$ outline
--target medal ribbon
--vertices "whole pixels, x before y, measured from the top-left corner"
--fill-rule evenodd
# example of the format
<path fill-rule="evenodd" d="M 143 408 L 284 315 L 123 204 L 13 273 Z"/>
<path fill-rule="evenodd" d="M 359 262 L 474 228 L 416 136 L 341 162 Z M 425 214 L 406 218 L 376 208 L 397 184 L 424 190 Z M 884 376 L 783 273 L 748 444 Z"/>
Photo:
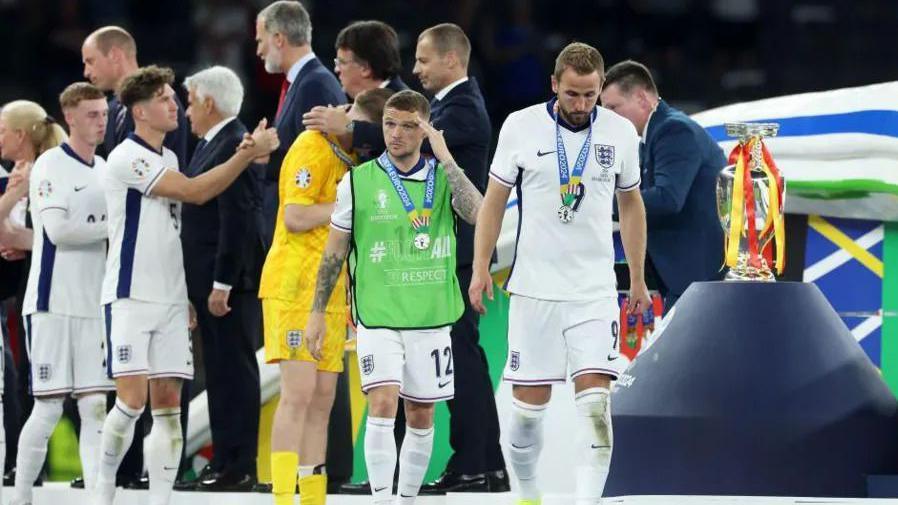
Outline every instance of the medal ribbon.
<path fill-rule="evenodd" d="M 411 199 L 395 167 L 385 151 L 378 157 L 378 162 L 385 170 L 406 212 L 414 230 L 419 233 L 424 233 L 428 231 L 434 203 L 436 164 L 433 158 L 427 160 L 428 172 L 425 183 L 425 191 L 423 203 L 420 213 Z"/>
<path fill-rule="evenodd" d="M 326 135 L 325 138 L 333 152 L 340 160 L 340 161 L 346 165 L 347 169 L 350 169 L 356 165 L 355 160 L 348 154 L 336 143 L 328 137 Z"/>
<path fill-rule="evenodd" d="M 560 183 L 560 192 L 562 204 L 568 207 L 573 207 L 576 197 L 577 188 L 580 184 L 585 167 L 587 162 L 596 112 L 594 111 L 590 114 L 589 125 L 589 130 L 586 138 L 581 148 L 572 171 L 569 168 L 568 161 L 559 123 L 560 112 L 555 114 L 556 145 L 558 167 Z"/>

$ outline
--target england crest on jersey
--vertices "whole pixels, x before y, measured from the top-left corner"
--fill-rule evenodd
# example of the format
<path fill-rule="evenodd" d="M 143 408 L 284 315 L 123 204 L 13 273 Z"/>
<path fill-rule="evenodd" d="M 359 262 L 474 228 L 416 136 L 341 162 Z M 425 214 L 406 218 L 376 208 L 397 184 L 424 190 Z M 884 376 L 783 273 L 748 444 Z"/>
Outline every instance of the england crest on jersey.
<path fill-rule="evenodd" d="M 599 165 L 604 168 L 610 168 L 614 165 L 615 155 L 615 147 L 611 145 L 599 144 L 594 145 L 596 159 Z"/>

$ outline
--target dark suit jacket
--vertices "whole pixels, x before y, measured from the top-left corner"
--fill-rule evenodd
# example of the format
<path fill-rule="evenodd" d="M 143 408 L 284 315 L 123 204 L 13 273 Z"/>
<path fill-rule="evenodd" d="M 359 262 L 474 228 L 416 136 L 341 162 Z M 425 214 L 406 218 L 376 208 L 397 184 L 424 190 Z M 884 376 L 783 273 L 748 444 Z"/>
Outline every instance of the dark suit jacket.
<path fill-rule="evenodd" d="M 716 183 L 718 174 L 727 163 L 722 150 L 703 128 L 679 110 L 672 108 L 662 100 L 651 117 L 644 141 L 640 148 L 642 174 L 641 193 L 645 204 L 648 229 L 647 252 L 668 293 L 679 297 L 691 282 L 720 279 L 723 256 L 723 233 L 716 210 Z"/>
<path fill-rule="evenodd" d="M 236 290 L 256 290 L 266 249 L 262 231 L 261 185 L 264 167 L 260 165 L 252 165 L 242 173 L 225 192 L 203 205 L 184 204 L 182 210 L 182 241 L 186 281 L 190 298 L 206 299 L 215 281 L 231 285 Z M 224 126 L 211 141 L 194 154 L 185 172 L 188 177 L 195 177 L 223 163 L 233 155 L 246 129 L 239 119 L 235 119 Z"/>
<path fill-rule="evenodd" d="M 378 156 L 385 150 L 385 146 L 382 128 L 382 124 L 363 121 L 356 121 L 354 126 L 353 135 L 353 148 L 364 162 Z M 387 81 L 386 88 L 390 89 L 396 92 L 409 89 L 402 79 L 397 75 Z"/>
<path fill-rule="evenodd" d="M 111 151 L 127 137 L 134 129 L 134 122 L 129 110 L 119 102 L 118 98 L 113 96 L 108 102 L 108 123 L 103 144 L 99 146 L 98 153 L 106 159 Z M 189 126 L 184 111 L 186 111 L 176 95 L 175 100 L 178 104 L 178 128 L 166 134 L 163 145 L 173 151 L 178 158 L 180 171 L 184 172 L 188 162 L 187 154 L 189 134 Z"/>
<path fill-rule="evenodd" d="M 470 180 L 481 192 L 485 192 L 488 174 L 488 161 L 492 135 L 491 124 L 480 89 L 475 79 L 471 77 L 451 90 L 442 100 L 433 100 L 431 107 L 431 120 L 436 128 L 443 131 L 447 145 L 454 158 Z M 472 265 L 474 227 L 459 220 L 457 235 L 457 267 Z M 428 143 L 421 149 L 429 153 L 430 147 Z"/>
<path fill-rule="evenodd" d="M 345 95 L 338 80 L 333 73 L 322 65 L 318 58 L 313 58 L 304 65 L 288 89 L 280 114 L 276 117 L 275 124 L 280 140 L 280 147 L 272 153 L 266 172 L 266 180 L 273 183 L 278 183 L 281 165 L 286 154 L 293 142 L 304 129 L 301 117 L 315 106 L 324 105 L 337 105 L 346 103 Z"/>

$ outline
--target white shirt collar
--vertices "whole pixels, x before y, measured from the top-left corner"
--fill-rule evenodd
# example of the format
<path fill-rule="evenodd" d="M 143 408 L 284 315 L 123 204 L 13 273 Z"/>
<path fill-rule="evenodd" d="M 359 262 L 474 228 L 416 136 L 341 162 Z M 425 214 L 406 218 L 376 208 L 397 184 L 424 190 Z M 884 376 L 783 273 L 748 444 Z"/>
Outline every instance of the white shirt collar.
<path fill-rule="evenodd" d="M 442 100 L 450 91 L 459 85 L 469 80 L 470 79 L 466 76 L 453 82 L 446 86 L 435 94 L 435 98 L 438 100 Z"/>
<path fill-rule="evenodd" d="M 288 82 L 292 84 L 295 80 L 301 70 L 305 65 L 307 63 L 316 57 L 313 52 L 309 52 L 309 53 L 302 57 L 297 61 L 293 64 L 286 74 L 286 78 Z"/>
<path fill-rule="evenodd" d="M 645 144 L 647 135 L 648 127 L 652 118 L 654 114 L 657 109 L 657 105 L 653 108 L 648 117 L 644 126 L 643 130 L 641 134 L 640 142 Z M 660 104 L 660 98 L 658 102 Z"/>
<path fill-rule="evenodd" d="M 207 143 L 212 141 L 217 134 L 230 122 L 236 118 L 236 116 L 231 116 L 224 119 L 215 125 L 207 131 L 203 138 Z"/>
<path fill-rule="evenodd" d="M 390 79 L 385 79 L 378 84 L 378 88 L 387 88 L 390 82 Z"/>

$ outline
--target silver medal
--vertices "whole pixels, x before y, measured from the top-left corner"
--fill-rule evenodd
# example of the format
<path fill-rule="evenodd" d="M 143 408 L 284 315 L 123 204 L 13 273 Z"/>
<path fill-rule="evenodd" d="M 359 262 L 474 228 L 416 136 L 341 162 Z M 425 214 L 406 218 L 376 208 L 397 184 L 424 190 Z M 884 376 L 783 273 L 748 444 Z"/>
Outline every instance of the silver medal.
<path fill-rule="evenodd" d="M 575 213 L 573 209 L 566 205 L 562 205 L 559 209 L 558 213 L 558 217 L 561 222 L 565 224 L 572 222 Z"/>
<path fill-rule="evenodd" d="M 429 248 L 431 239 L 429 234 L 425 233 L 417 233 L 414 238 L 413 243 L 416 248 L 420 250 L 425 250 Z"/>

